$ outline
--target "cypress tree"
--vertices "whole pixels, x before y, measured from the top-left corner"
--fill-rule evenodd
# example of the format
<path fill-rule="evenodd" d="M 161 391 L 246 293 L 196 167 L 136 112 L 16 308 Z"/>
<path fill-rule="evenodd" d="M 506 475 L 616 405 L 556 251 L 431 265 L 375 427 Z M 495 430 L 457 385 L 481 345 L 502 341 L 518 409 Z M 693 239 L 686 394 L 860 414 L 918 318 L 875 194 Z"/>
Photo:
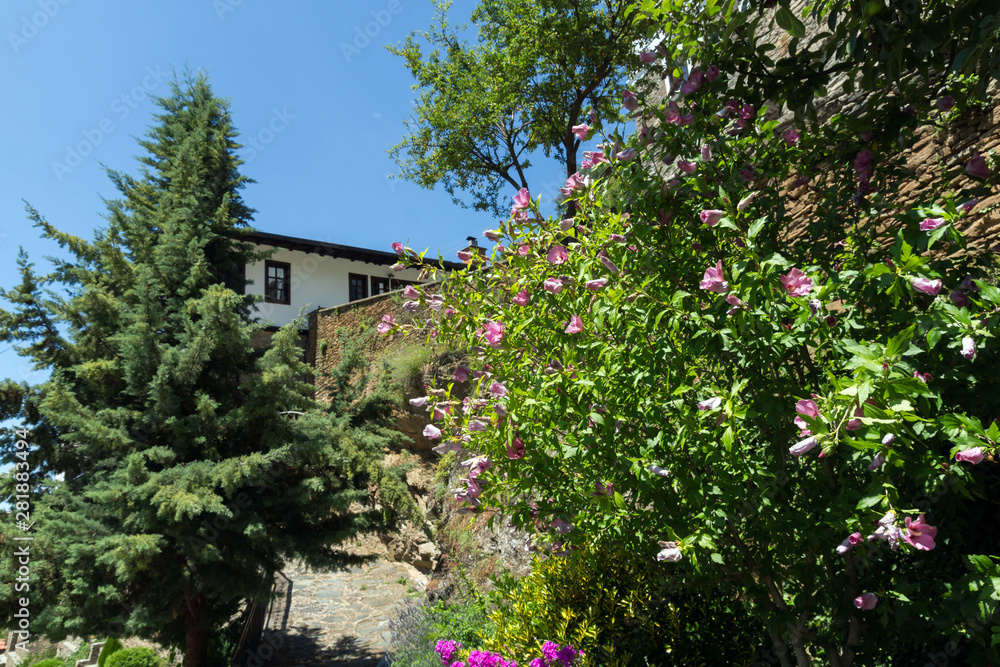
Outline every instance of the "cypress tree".
<path fill-rule="evenodd" d="M 91 242 L 60 232 L 29 207 L 29 215 L 45 236 L 57 242 L 71 258 L 55 261 L 53 272 L 40 277 L 22 251 L 20 286 L 0 293 L 13 307 L 0 313 L 0 341 L 9 341 L 39 369 L 51 370 L 50 379 L 34 387 L 8 380 L 0 388 L 0 417 L 18 419 L 31 448 L 25 465 L 31 497 L 31 631 L 56 639 L 66 635 L 119 634 L 149 638 L 184 649 L 188 666 L 206 665 L 208 637 L 232 619 L 246 600 L 267 601 L 274 574 L 293 556 L 323 569 L 358 562 L 337 546 L 358 532 L 386 527 L 394 513 L 377 505 L 367 489 L 386 477 L 378 461 L 391 434 L 386 427 L 390 401 L 382 391 L 365 398 L 346 382 L 335 413 L 313 401 L 293 326 L 281 328 L 266 351 L 253 350 L 252 297 L 244 295 L 243 263 L 262 257 L 240 237 L 249 232 L 253 212 L 239 195 L 249 180 L 240 174 L 235 130 L 226 103 L 216 98 L 203 76 L 187 75 L 156 103 L 162 110 L 143 141 L 138 176 L 107 172 L 121 196 L 108 202 L 107 224 Z M 12 614 L 19 594 L 12 590 L 17 564 L 5 559 L 2 604 Z M 4 459 L 17 463 L 16 433 L 7 431 Z M 3 531 L 23 536 L 10 513 Z M 17 489 L 10 479 L 4 493 L 10 501 Z M 345 363 L 365 361 L 348 353 Z"/>

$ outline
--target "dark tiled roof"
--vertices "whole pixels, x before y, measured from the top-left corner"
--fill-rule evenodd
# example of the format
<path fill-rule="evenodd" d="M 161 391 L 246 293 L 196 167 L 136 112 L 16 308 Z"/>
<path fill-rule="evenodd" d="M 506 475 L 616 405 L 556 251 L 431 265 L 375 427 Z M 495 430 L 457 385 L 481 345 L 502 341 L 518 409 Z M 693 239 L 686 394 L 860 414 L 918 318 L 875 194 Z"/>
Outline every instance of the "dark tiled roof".
<path fill-rule="evenodd" d="M 395 264 L 398 256 L 392 252 L 374 250 L 320 241 L 300 238 L 264 232 L 256 231 L 243 236 L 242 239 L 255 244 L 273 246 L 308 253 L 315 253 L 321 256 L 327 256 L 381 265 Z M 450 270 L 455 270 L 465 267 L 461 262 L 444 261 L 445 267 Z"/>

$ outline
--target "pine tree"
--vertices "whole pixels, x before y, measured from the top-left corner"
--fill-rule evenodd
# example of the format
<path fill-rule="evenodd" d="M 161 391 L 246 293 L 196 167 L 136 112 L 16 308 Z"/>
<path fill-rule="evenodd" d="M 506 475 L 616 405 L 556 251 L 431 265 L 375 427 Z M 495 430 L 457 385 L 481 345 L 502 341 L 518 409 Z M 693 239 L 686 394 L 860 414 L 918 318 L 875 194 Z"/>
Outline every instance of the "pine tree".
<path fill-rule="evenodd" d="M 205 665 L 210 634 L 230 622 L 245 600 L 267 600 L 274 574 L 293 556 L 317 567 L 335 567 L 358 561 L 336 547 L 359 531 L 387 526 L 394 514 L 377 505 L 367 489 L 385 476 L 378 461 L 390 435 L 385 427 L 389 404 L 384 394 L 337 404 L 335 414 L 314 402 L 303 376 L 308 373 L 290 325 L 277 333 L 265 353 L 252 349 L 251 297 L 243 295 L 242 263 L 260 256 L 239 238 L 249 231 L 252 213 L 239 194 L 249 180 L 238 172 L 236 133 L 226 103 L 214 97 L 205 78 L 191 75 L 173 83 L 170 96 L 156 101 L 163 111 L 144 140 L 139 176 L 108 171 L 121 197 L 108 203 L 107 225 L 89 242 L 60 232 L 29 207 L 29 214 L 45 236 L 58 242 L 72 259 L 57 261 L 52 273 L 39 277 L 22 252 L 20 286 L 0 294 L 14 305 L 0 314 L 0 340 L 15 342 L 18 352 L 52 375 L 35 388 L 8 380 L 0 388 L 0 418 L 16 418 L 29 430 L 31 507 L 31 632 L 50 636 L 105 634 L 109 628 L 183 648 L 188 666 Z M 11 563 L 5 559 L 2 604 L 14 611 Z M 14 435 L 4 441 L 5 459 L 17 462 Z"/>

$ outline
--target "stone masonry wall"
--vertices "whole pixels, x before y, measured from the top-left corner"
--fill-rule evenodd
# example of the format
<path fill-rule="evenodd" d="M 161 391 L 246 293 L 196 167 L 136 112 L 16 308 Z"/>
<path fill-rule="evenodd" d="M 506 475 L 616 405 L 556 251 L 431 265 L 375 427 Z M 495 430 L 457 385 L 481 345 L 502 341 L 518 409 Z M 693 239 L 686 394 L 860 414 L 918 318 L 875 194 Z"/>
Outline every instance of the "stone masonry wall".
<path fill-rule="evenodd" d="M 949 183 L 953 188 L 967 181 L 963 169 L 974 152 L 983 154 L 1000 149 L 1000 87 L 994 81 L 989 93 L 990 101 L 984 111 L 968 111 L 944 132 L 925 127 L 904 151 L 905 165 L 914 175 L 896 195 L 899 210 L 932 202 L 935 193 L 930 190 L 936 175 L 942 169 L 962 173 Z M 1000 239 L 1000 193 L 979 201 L 976 207 L 956 225 L 966 236 L 971 253 L 982 253 L 995 247 Z M 824 185 L 819 179 L 807 184 L 800 184 L 794 176 L 784 184 L 784 193 L 793 203 L 790 207 L 784 239 L 791 243 L 802 240 L 808 232 L 808 223 L 816 208 L 815 192 Z M 860 111 L 865 103 L 865 94 L 858 92 L 845 94 L 842 87 L 850 73 L 841 73 L 828 85 L 829 95 L 816 101 L 818 117 L 824 122 L 838 112 L 849 115 Z M 779 47 L 769 54 L 775 60 L 787 54 L 791 36 L 772 21 L 776 9 L 770 9 L 761 24 L 765 30 L 761 39 Z M 667 102 L 665 83 L 660 79 L 653 84 L 648 99 L 650 104 L 661 105 Z M 793 121 L 792 114 L 786 109 L 769 109 L 765 117 L 782 121 L 780 131 Z M 804 20 L 808 36 L 801 43 L 807 43 L 811 35 L 825 29 L 825 25 L 818 25 L 811 17 Z M 808 0 L 791 0 L 790 10 L 799 17 Z M 640 120 L 640 124 L 656 125 L 651 119 Z"/>

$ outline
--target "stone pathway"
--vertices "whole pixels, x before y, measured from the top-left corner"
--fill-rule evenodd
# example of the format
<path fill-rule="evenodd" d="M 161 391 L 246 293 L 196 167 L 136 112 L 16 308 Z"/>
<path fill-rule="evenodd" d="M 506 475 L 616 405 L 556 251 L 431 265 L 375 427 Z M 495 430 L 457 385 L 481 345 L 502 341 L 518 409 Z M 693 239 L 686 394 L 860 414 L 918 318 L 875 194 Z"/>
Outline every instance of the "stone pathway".
<path fill-rule="evenodd" d="M 333 667 L 377 667 L 388 645 L 389 635 L 388 625 L 393 610 L 400 601 L 424 589 L 428 578 L 408 564 L 381 560 L 368 565 L 353 567 L 344 572 L 328 573 L 314 572 L 297 563 L 288 568 L 278 580 L 286 586 L 286 595 L 277 601 L 267 627 L 282 629 L 264 640 L 274 647 L 272 658 L 264 649 L 262 664 L 274 667 L 295 667 L 301 665 L 325 665 Z"/>

